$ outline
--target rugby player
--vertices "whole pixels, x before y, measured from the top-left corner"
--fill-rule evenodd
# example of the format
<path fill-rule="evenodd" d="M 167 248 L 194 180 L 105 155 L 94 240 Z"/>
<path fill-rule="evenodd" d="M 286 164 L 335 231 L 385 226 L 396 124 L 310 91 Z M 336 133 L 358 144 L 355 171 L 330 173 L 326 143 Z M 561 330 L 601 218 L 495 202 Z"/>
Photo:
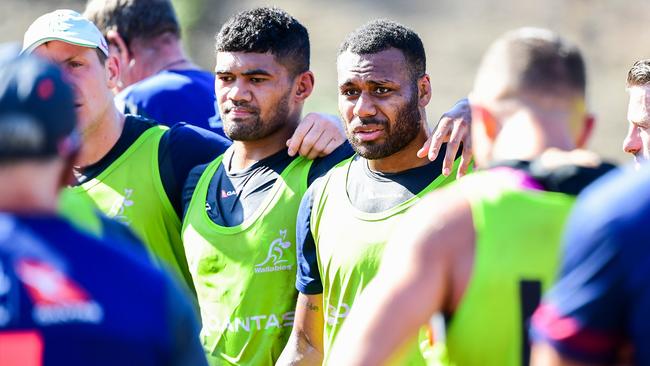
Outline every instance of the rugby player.
<path fill-rule="evenodd" d="M 278 364 L 320 364 L 329 358 L 334 340 L 357 296 L 376 273 L 386 239 L 395 228 L 399 218 L 425 194 L 454 180 L 455 174 L 441 175 L 445 146 L 435 161 L 417 158 L 417 152 L 427 139 L 425 109 L 431 98 L 430 78 L 426 71 L 426 57 L 422 41 L 415 32 L 393 21 L 377 20 L 364 25 L 348 35 L 340 47 L 337 60 L 340 112 L 344 120 L 348 139 L 357 154 L 335 168 L 325 177 L 310 188 L 302 201 L 298 215 L 298 271 L 296 287 L 300 293 L 297 302 L 293 332 Z M 407 364 L 420 364 L 424 362 L 414 343 Z"/>

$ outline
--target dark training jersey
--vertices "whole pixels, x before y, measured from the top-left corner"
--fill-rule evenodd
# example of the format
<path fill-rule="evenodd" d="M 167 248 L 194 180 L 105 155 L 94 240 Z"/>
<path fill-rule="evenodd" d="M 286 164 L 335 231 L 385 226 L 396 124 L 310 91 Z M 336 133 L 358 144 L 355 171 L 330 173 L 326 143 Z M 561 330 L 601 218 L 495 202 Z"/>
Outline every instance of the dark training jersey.
<path fill-rule="evenodd" d="M 181 191 L 191 169 L 198 165 L 207 163 L 223 153 L 232 142 L 206 130 L 180 123 L 171 127 L 162 137 L 159 148 L 159 169 L 164 189 L 171 203 L 179 218 L 182 217 Z M 104 157 L 97 162 L 82 169 L 77 177 L 79 185 L 94 178 L 104 171 L 130 147 L 144 132 L 156 125 L 156 122 L 138 116 L 126 115 L 123 132 L 114 146 Z"/>
<path fill-rule="evenodd" d="M 134 365 L 143 366 L 152 365 L 206 365 L 205 359 L 198 338 L 198 327 L 193 309 L 185 292 L 162 271 L 151 266 L 143 254 L 124 249 L 128 245 L 98 240 L 77 231 L 62 219 L 45 216 L 11 216 L 0 213 L 0 363 L 4 366 L 25 366 L 54 365 L 69 366 Z"/>
<path fill-rule="evenodd" d="M 183 122 L 212 131 L 224 137 L 223 128 L 215 97 L 214 83 L 215 79 L 214 74 L 203 70 L 164 70 L 156 74 L 129 86 L 115 97 L 116 103 L 119 109 L 126 113 L 142 116 L 159 122 L 170 127 L 179 122 Z"/>
<path fill-rule="evenodd" d="M 218 225 L 230 227 L 239 225 L 248 217 L 253 214 L 264 200 L 280 175 L 296 158 L 288 155 L 287 148 L 259 161 L 242 171 L 235 171 L 231 169 L 232 149 L 225 153 L 223 161 L 211 179 L 206 200 L 206 211 L 211 220 Z M 331 169 L 335 165 L 352 155 L 354 151 L 349 143 L 345 142 L 326 157 L 315 159 L 310 168 L 307 180 L 308 185 Z M 198 166 L 191 171 L 183 192 L 183 205 L 186 210 L 198 182 L 208 164 Z"/>
<path fill-rule="evenodd" d="M 565 235 L 563 259 L 558 282 L 545 299 L 533 318 L 533 336 L 539 341 L 548 343 L 565 357 L 588 363 L 616 364 L 622 350 L 633 350 L 633 364 L 642 365 L 650 364 L 650 284 L 650 250 L 644 232 L 650 225 L 650 166 L 645 165 L 639 173 L 631 170 L 619 170 L 611 173 L 585 191 L 578 201 L 569 221 Z"/>

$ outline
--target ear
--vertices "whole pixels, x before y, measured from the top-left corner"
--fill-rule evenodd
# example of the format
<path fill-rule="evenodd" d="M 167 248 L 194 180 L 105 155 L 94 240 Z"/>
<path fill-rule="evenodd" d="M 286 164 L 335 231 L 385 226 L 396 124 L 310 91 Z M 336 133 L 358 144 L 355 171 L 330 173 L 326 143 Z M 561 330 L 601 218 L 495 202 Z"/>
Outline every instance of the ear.
<path fill-rule="evenodd" d="M 110 55 L 105 62 L 105 68 L 107 75 L 107 83 L 110 89 L 114 89 L 119 86 L 120 80 L 120 63 L 115 55 Z"/>
<path fill-rule="evenodd" d="M 470 103 L 472 118 L 472 126 L 480 126 L 485 133 L 485 136 L 491 141 L 495 140 L 499 131 L 500 127 L 496 119 L 492 113 L 484 107 L 478 104 Z"/>
<path fill-rule="evenodd" d="M 595 116 L 589 113 L 585 115 L 581 131 L 576 141 L 576 147 L 581 149 L 586 147 L 588 141 L 592 134 L 595 124 Z"/>
<path fill-rule="evenodd" d="M 432 90 L 431 89 L 430 78 L 428 74 L 426 74 L 418 79 L 418 105 L 421 109 L 427 106 L 431 99 Z"/>
<path fill-rule="evenodd" d="M 298 75 L 295 79 L 295 94 L 294 96 L 297 102 L 303 102 L 310 96 L 313 91 L 314 85 L 314 76 L 311 71 L 307 71 Z"/>
<path fill-rule="evenodd" d="M 109 48 L 117 50 L 117 56 L 120 62 L 124 65 L 128 65 L 129 61 L 131 57 L 131 53 L 128 46 L 124 40 L 117 31 L 113 30 L 108 30 L 106 37 L 109 45 L 114 45 L 115 48 L 111 47 Z"/>

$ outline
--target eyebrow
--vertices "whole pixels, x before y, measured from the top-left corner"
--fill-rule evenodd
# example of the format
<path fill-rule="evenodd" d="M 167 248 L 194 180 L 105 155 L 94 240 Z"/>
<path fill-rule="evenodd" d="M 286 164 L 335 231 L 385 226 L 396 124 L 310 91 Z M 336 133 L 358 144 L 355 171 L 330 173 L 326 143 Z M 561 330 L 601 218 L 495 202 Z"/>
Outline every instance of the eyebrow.
<path fill-rule="evenodd" d="M 371 86 L 377 86 L 394 85 L 398 85 L 395 82 L 388 79 L 385 79 L 381 80 L 370 80 L 366 82 L 365 83 L 365 84 L 369 84 Z M 341 88 L 345 87 L 349 87 L 357 85 L 358 84 L 354 82 L 350 79 L 349 79 L 339 86 Z"/>
<path fill-rule="evenodd" d="M 262 75 L 271 76 L 273 75 L 269 72 L 263 69 L 254 69 L 250 70 L 247 70 L 241 73 L 245 76 L 258 75 Z M 233 74 L 232 72 L 224 70 L 216 70 L 215 73 L 218 74 Z"/>

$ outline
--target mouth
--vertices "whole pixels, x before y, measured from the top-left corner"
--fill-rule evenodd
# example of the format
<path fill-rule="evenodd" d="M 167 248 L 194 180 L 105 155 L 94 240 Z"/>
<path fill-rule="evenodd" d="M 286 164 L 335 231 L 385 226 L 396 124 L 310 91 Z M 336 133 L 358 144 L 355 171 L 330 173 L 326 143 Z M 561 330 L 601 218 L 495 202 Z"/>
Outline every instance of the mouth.
<path fill-rule="evenodd" d="M 247 117 L 253 115 L 257 113 L 254 109 L 250 108 L 238 107 L 227 108 L 226 113 L 234 118 L 242 118 Z"/>
<path fill-rule="evenodd" d="M 377 125 L 365 125 L 359 126 L 354 128 L 352 132 L 353 136 L 355 136 L 359 141 L 366 142 L 373 141 L 379 138 L 384 135 L 384 130 L 383 126 Z"/>

